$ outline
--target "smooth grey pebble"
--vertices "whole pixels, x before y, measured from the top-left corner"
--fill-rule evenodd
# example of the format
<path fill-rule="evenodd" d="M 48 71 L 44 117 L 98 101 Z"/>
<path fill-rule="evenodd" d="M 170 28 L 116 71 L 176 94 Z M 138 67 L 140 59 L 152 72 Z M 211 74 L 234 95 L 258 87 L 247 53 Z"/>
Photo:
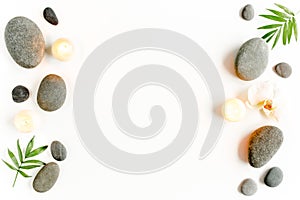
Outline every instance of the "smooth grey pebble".
<path fill-rule="evenodd" d="M 277 167 L 274 167 L 270 169 L 267 173 L 265 177 L 264 182 L 267 186 L 272 187 L 276 187 L 282 182 L 283 178 L 283 173 L 281 169 Z"/>
<path fill-rule="evenodd" d="M 249 5 L 246 5 L 243 9 L 241 14 L 243 19 L 247 20 L 248 21 L 252 20 L 254 17 L 254 9 L 252 5 L 248 4 Z"/>
<path fill-rule="evenodd" d="M 274 69 L 277 75 L 283 78 L 287 78 L 290 77 L 291 73 L 292 75 L 292 69 L 290 65 L 286 63 L 282 62 L 284 63 L 280 63 L 275 66 Z"/>
<path fill-rule="evenodd" d="M 242 194 L 247 195 L 245 196 L 250 196 L 254 195 L 257 191 L 257 185 L 255 181 L 249 178 L 250 179 L 246 179 L 241 183 L 241 187 L 240 189 Z"/>
<path fill-rule="evenodd" d="M 66 159 L 67 155 L 67 151 L 65 147 L 61 142 L 57 141 L 53 141 L 51 144 L 51 153 L 54 159 L 58 161 L 62 161 Z"/>

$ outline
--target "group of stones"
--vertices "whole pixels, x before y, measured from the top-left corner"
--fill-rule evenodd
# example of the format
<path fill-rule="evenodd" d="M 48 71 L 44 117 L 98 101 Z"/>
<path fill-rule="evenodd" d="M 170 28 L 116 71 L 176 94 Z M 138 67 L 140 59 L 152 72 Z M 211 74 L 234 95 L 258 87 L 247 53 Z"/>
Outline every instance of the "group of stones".
<path fill-rule="evenodd" d="M 235 70 L 236 74 L 241 80 L 248 81 L 254 80 L 263 74 L 268 64 L 268 58 L 269 54 L 268 47 L 265 41 L 260 38 L 253 38 L 244 43 L 240 48 L 236 56 L 235 63 Z M 248 161 L 251 166 L 255 168 L 259 168 L 267 164 L 276 153 L 280 147 L 283 141 L 283 134 L 281 130 L 274 126 L 263 126 L 254 131 L 250 136 L 248 147 Z M 264 178 L 264 183 L 270 187 L 276 187 L 283 181 L 283 173 L 281 169 L 277 167 L 272 167 L 267 172 Z M 241 182 L 240 189 L 241 193 L 248 196 L 255 194 L 257 190 L 257 184 L 252 178 L 248 178 Z M 288 64 L 283 62 L 276 65 L 274 68 L 275 73 L 282 78 L 288 78 L 292 73 L 292 67 Z M 241 14 L 242 18 L 248 21 L 252 20 L 254 16 L 254 11 L 253 6 L 248 4 L 242 10 Z"/>
<path fill-rule="evenodd" d="M 22 67 L 28 69 L 34 68 L 39 65 L 44 57 L 45 51 L 45 40 L 39 27 L 31 20 L 25 17 L 19 16 L 10 20 L 7 25 L 5 31 L 5 41 L 8 51 L 15 62 Z M 64 81 L 60 76 L 54 74 L 50 74 L 42 79 L 37 92 L 37 102 L 40 108 L 49 112 L 58 110 L 64 104 L 66 97 L 66 85 Z M 36 192 L 45 192 L 51 189 L 57 180 L 60 172 L 59 165 L 54 162 L 50 162 L 41 169 L 37 174 L 33 182 L 33 187 Z M 12 100 L 19 103 L 26 101 L 30 97 L 30 93 L 29 89 L 21 85 L 17 85 L 12 91 Z M 51 153 L 54 159 L 58 161 L 65 160 L 67 153 L 65 146 L 60 141 L 54 141 L 51 145 Z M 44 9 L 43 15 L 46 21 L 53 25 L 58 25 L 58 19 L 53 9 L 49 8 Z"/>

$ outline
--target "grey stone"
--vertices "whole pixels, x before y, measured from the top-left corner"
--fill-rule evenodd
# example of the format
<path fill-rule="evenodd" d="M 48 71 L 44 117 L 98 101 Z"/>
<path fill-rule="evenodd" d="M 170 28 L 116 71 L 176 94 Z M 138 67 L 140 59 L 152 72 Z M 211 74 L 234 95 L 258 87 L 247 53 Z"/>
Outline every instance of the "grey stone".
<path fill-rule="evenodd" d="M 242 194 L 247 195 L 245 196 L 250 196 L 255 194 L 257 191 L 257 185 L 255 181 L 249 178 L 250 179 L 246 179 L 241 183 L 241 187 L 240 189 Z"/>
<path fill-rule="evenodd" d="M 64 103 L 66 98 L 66 86 L 64 80 L 59 76 L 54 74 L 50 74 L 45 77 L 42 81 L 39 87 L 37 97 L 37 102 L 41 109 L 45 110 L 46 111 L 55 111 L 59 109 Z"/>
<path fill-rule="evenodd" d="M 275 66 L 274 69 L 277 75 L 283 78 L 288 78 L 292 73 L 292 69 L 290 65 L 286 63 L 282 62 L 284 63 L 280 63 Z"/>
<path fill-rule="evenodd" d="M 29 19 L 25 17 L 15 17 L 9 21 L 5 29 L 5 40 L 6 46 L 11 56 L 16 63 L 25 68 L 33 68 L 37 66 L 42 60 L 44 56 L 45 48 L 45 41 L 42 33 L 39 28 L 34 22 Z"/>
<path fill-rule="evenodd" d="M 237 76 L 241 79 L 246 81 L 250 81 L 255 79 L 259 77 L 265 70 L 267 66 L 268 62 L 269 52 L 268 47 L 265 41 L 260 38 L 253 38 L 244 43 L 240 48 L 237 54 L 235 61 L 235 69 Z"/>
<path fill-rule="evenodd" d="M 20 86 L 16 86 L 12 91 L 12 98 L 14 102 L 19 103 L 26 101 L 29 97 L 29 91 L 26 87 L 19 85 Z"/>
<path fill-rule="evenodd" d="M 278 128 L 274 126 L 264 126 L 256 130 L 251 134 L 249 142 L 248 156 L 248 160 L 250 165 L 256 168 L 259 168 L 265 165 L 276 153 L 280 147 L 283 141 L 283 135 L 282 131 Z"/>
<path fill-rule="evenodd" d="M 254 17 L 254 9 L 252 5 L 248 4 L 249 5 L 246 5 L 243 9 L 241 14 L 242 18 L 248 21 L 252 20 Z"/>
<path fill-rule="evenodd" d="M 46 165 L 39 171 L 34 179 L 33 183 L 33 187 L 35 191 L 40 192 L 46 192 L 50 190 L 53 187 L 57 180 L 59 176 L 60 170 L 59 166 L 56 163 L 52 162 Z"/>
<path fill-rule="evenodd" d="M 283 178 L 283 173 L 281 169 L 277 167 L 274 167 L 270 169 L 267 173 L 265 177 L 264 182 L 267 186 L 272 187 L 276 187 L 282 182 Z"/>
<path fill-rule="evenodd" d="M 43 14 L 44 17 L 46 21 L 53 25 L 58 25 L 59 22 L 57 17 L 53 9 L 49 7 L 48 7 L 44 9 Z"/>
<path fill-rule="evenodd" d="M 53 141 L 51 145 L 51 153 L 54 159 L 58 161 L 62 161 L 66 159 L 67 153 L 67 151 L 65 147 L 61 142 L 57 141 Z"/>

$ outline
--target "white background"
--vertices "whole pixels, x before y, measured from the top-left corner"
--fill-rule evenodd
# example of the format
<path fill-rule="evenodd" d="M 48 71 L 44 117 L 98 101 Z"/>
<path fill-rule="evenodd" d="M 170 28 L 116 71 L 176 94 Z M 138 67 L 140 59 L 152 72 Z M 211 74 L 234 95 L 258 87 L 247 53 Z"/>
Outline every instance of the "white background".
<path fill-rule="evenodd" d="M 0 31 L 1 35 L 0 44 L 0 157 L 7 160 L 7 147 L 16 151 L 16 141 L 19 137 L 24 147 L 32 136 L 36 134 L 36 145 L 50 144 L 54 140 L 61 140 L 68 149 L 67 161 L 60 162 L 61 174 L 55 186 L 49 192 L 42 194 L 36 193 L 32 188 L 32 179 L 18 178 L 15 188 L 11 187 L 15 173 L 0 162 L 0 190 L 1 198 L 38 200 L 47 199 L 129 199 L 133 200 L 142 199 L 220 199 L 270 199 L 299 198 L 299 135 L 297 125 L 299 117 L 299 98 L 297 85 L 299 85 L 299 59 L 300 45 L 294 42 L 285 48 L 280 44 L 275 50 L 271 51 L 268 68 L 260 78 L 251 82 L 243 82 L 234 75 L 233 66 L 234 55 L 241 44 L 250 38 L 262 36 L 263 32 L 256 30 L 258 26 L 267 22 L 257 15 L 264 12 L 266 7 L 274 7 L 271 0 L 260 1 L 230 0 L 225 1 L 213 0 L 208 1 L 194 0 L 109 0 L 105 1 L 87 0 L 82 1 L 66 0 L 28 0 L 24 1 L 10 0 L 1 3 Z M 260 81 L 273 80 L 282 90 L 289 103 L 286 116 L 279 123 L 265 118 L 256 111 L 248 111 L 245 119 L 238 123 L 226 123 L 220 141 L 212 153 L 204 160 L 197 160 L 206 133 L 205 128 L 207 119 L 203 120 L 198 136 L 191 148 L 180 160 L 170 167 L 157 173 L 145 175 L 129 175 L 116 172 L 101 165 L 90 156 L 81 144 L 73 119 L 72 106 L 73 90 L 77 75 L 84 60 L 97 46 L 114 35 L 130 30 L 149 27 L 170 29 L 181 33 L 191 38 L 204 48 L 213 60 L 222 78 L 227 98 L 236 97 L 245 98 L 245 93 L 248 87 Z M 4 34 L 6 23 L 15 16 L 25 16 L 36 22 L 42 31 L 48 47 L 56 38 L 67 37 L 74 43 L 75 52 L 71 61 L 62 63 L 47 55 L 41 64 L 34 69 L 29 70 L 19 67 L 11 58 L 5 47 Z M 251 168 L 246 161 L 246 138 L 256 128 L 268 124 L 276 125 L 283 130 L 285 139 L 281 148 L 274 158 L 265 166 L 259 169 Z M 40 80 L 49 73 L 56 73 L 65 79 L 68 89 L 67 99 L 62 109 L 52 113 L 47 113 L 40 110 L 36 103 L 36 93 Z M 16 113 L 25 109 L 30 109 L 35 113 L 39 122 L 33 134 L 19 134 L 13 126 L 13 118 Z M 280 167 L 284 173 L 284 180 L 278 188 L 269 188 L 261 182 L 266 170 L 274 166 Z M 11 98 L 11 90 L 18 84 L 26 85 L 31 90 L 31 99 L 21 104 L 14 103 Z M 239 183 L 246 178 L 253 178 L 258 184 L 258 193 L 252 197 L 245 197 L 238 192 Z M 280 79 L 272 70 L 273 65 L 283 61 L 288 62 L 293 68 L 293 75 L 288 79 Z M 52 7 L 61 21 L 57 27 L 49 24 L 42 18 L 42 10 L 48 6 Z M 256 12 L 255 18 L 249 22 L 242 20 L 239 16 L 240 9 L 248 3 L 252 3 Z M 300 4 L 296 1 L 282 1 L 280 2 L 296 11 L 300 10 Z M 145 120 L 145 114 L 135 112 L 133 107 L 131 115 L 139 124 L 137 115 L 142 117 L 141 121 Z M 40 158 L 48 162 L 53 161 L 48 150 Z M 211 114 L 206 109 L 202 109 L 201 115 L 208 118 Z M 204 102 L 209 103 L 209 95 L 203 96 L 207 98 L 199 103 L 200 109 Z M 32 170 L 29 174 L 35 175 L 36 171 Z"/>

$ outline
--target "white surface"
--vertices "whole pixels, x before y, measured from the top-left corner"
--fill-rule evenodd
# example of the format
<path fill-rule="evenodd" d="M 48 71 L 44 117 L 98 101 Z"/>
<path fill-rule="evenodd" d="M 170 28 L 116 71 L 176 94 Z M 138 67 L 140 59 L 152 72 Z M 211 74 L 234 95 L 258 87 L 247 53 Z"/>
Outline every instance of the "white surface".
<path fill-rule="evenodd" d="M 229 0 L 225 1 L 173 0 L 109 0 L 105 1 L 87 0 L 83 1 L 59 0 L 44 1 L 36 0 L 17 1 L 17 0 L 3 1 L 1 7 L 0 32 L 4 33 L 6 23 L 15 16 L 26 16 L 37 23 L 45 36 L 47 45 L 61 37 L 69 38 L 74 44 L 76 50 L 72 60 L 65 63 L 60 62 L 47 55 L 41 65 L 31 70 L 23 69 L 13 62 L 6 49 L 3 37 L 0 41 L 0 157 L 8 160 L 7 147 L 16 151 L 16 140 L 20 137 L 23 147 L 32 136 L 36 134 L 36 145 L 50 144 L 54 140 L 61 140 L 68 148 L 68 156 L 66 161 L 59 163 L 61 167 L 61 174 L 54 188 L 45 194 L 36 193 L 32 188 L 32 179 L 18 178 L 15 188 L 11 187 L 15 173 L 0 163 L 0 186 L 1 198 L 38 200 L 45 199 L 129 199 L 133 200 L 142 199 L 219 199 L 270 199 L 299 198 L 298 189 L 299 178 L 298 145 L 300 137 L 297 127 L 299 109 L 298 105 L 299 99 L 297 87 L 299 83 L 299 56 L 300 44 L 293 43 L 285 48 L 280 45 L 271 52 L 268 68 L 260 78 L 252 82 L 242 82 L 233 73 L 233 60 L 234 54 L 241 44 L 252 37 L 258 37 L 263 34 L 255 28 L 267 22 L 256 15 L 273 6 L 271 0 L 261 1 Z M 290 102 L 289 114 L 279 123 L 267 119 L 254 111 L 248 111 L 246 118 L 239 123 L 226 123 L 222 136 L 217 146 L 206 160 L 197 160 L 206 132 L 207 123 L 205 122 L 190 150 L 177 163 L 162 171 L 147 175 L 128 175 L 113 171 L 96 162 L 84 149 L 77 135 L 72 114 L 72 93 L 78 71 L 85 59 L 93 49 L 111 37 L 122 32 L 145 27 L 165 28 L 185 34 L 203 47 L 215 63 L 222 77 L 227 98 L 238 97 L 244 98 L 245 92 L 249 86 L 259 81 L 272 80 L 282 88 Z M 260 169 L 254 169 L 245 162 L 245 139 L 254 129 L 267 124 L 275 124 L 284 131 L 285 140 L 280 150 L 268 164 Z M 62 76 L 67 83 L 68 91 L 67 99 L 62 109 L 53 113 L 47 113 L 40 110 L 35 102 L 38 85 L 42 78 L 49 73 L 55 73 Z M 40 122 L 33 134 L 19 134 L 13 126 L 13 116 L 22 109 L 32 109 L 37 115 Z M 274 166 L 280 167 L 284 173 L 283 183 L 278 188 L 269 188 L 261 183 L 261 178 L 267 169 Z M 21 104 L 14 103 L 11 99 L 11 90 L 18 84 L 26 85 L 32 93 L 30 100 Z M 258 193 L 252 197 L 245 197 L 238 192 L 239 183 L 246 178 L 252 178 L 258 182 Z M 280 79 L 272 70 L 273 65 L 283 61 L 288 62 L 293 68 L 293 75 L 288 79 Z M 61 23 L 56 27 L 49 24 L 42 18 L 42 11 L 47 6 L 53 7 Z M 252 3 L 256 12 L 255 18 L 250 23 L 239 18 L 239 10 L 248 3 Z M 131 115 L 137 124 L 147 124 L 147 118 L 132 106 Z M 281 3 L 296 9 L 300 9 L 299 2 L 290 0 L 286 1 L 282 0 Z M 49 151 L 40 157 L 46 161 L 52 161 Z M 135 99 L 148 97 L 142 92 Z M 208 119 L 211 113 L 203 113 Z M 170 97 L 165 97 L 172 102 L 176 102 Z M 165 96 L 164 91 L 156 92 Z"/>

